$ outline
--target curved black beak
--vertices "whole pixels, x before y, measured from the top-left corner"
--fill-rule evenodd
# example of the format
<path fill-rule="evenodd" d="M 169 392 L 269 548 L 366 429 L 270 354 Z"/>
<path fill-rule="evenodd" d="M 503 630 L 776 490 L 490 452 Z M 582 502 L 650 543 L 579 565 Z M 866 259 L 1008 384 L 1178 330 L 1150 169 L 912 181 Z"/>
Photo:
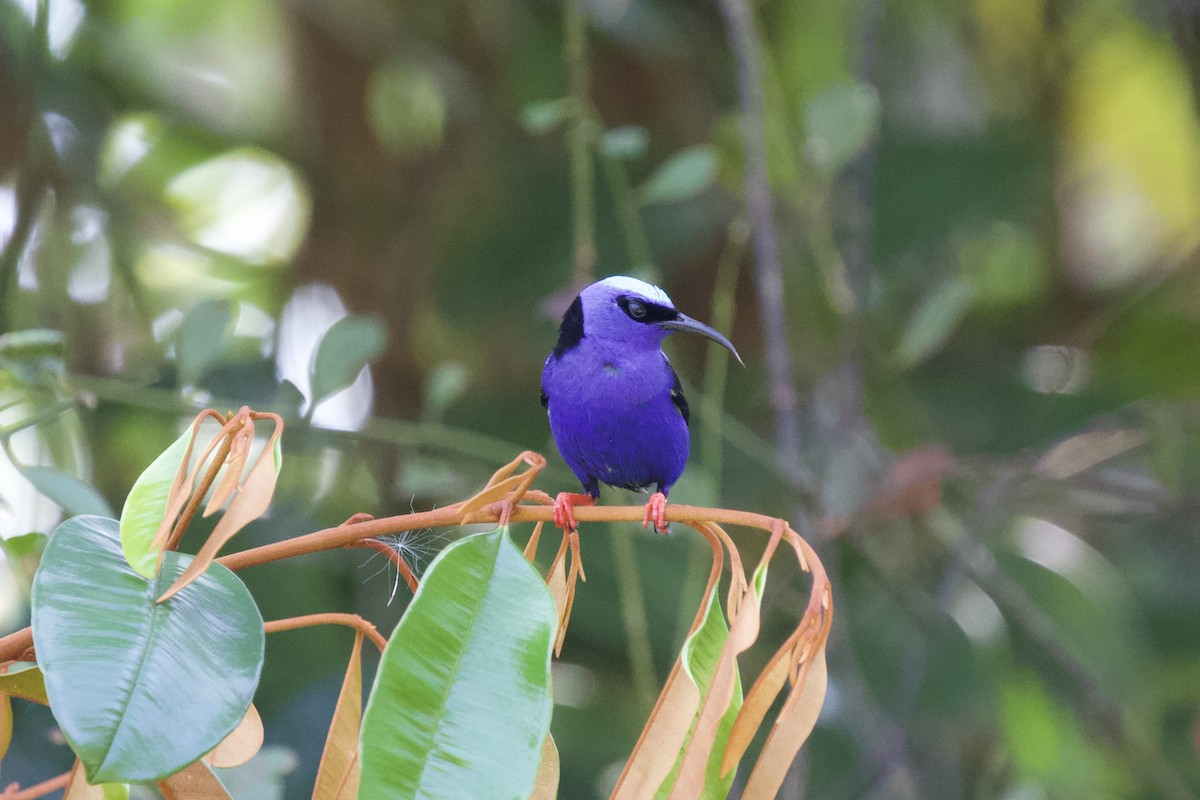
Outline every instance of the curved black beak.
<path fill-rule="evenodd" d="M 698 334 L 719 344 L 731 352 L 740 365 L 745 366 L 734 346 L 728 339 L 713 328 L 683 314 L 679 313 L 675 319 L 666 320 L 659 323 L 659 327 L 670 330 Z"/>

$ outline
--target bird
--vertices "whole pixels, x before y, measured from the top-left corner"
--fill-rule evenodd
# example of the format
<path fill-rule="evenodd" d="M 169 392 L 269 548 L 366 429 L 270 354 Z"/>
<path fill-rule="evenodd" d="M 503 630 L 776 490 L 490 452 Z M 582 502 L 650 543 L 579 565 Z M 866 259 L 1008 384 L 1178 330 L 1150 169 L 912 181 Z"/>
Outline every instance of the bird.
<path fill-rule="evenodd" d="M 665 516 L 668 493 L 684 471 L 689 451 L 689 408 L 679 379 L 661 346 L 668 335 L 677 331 L 701 335 L 721 345 L 743 364 L 733 344 L 716 330 L 678 311 L 668 295 L 661 288 L 635 278 L 617 275 L 592 283 L 580 292 L 563 315 L 556 344 L 544 363 L 541 400 L 548 413 L 550 429 L 557 449 L 583 487 L 583 493 L 560 492 L 553 501 L 554 523 L 565 531 L 578 529 L 573 507 L 596 504 L 602 484 L 637 491 L 655 490 L 647 503 L 643 525 L 667 534 Z"/>

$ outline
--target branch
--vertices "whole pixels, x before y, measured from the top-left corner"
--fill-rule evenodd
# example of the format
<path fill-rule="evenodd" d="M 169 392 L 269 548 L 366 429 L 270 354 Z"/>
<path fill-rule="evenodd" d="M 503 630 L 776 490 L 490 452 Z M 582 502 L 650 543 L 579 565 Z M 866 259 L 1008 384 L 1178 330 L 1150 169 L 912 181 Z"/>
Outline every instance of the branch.
<path fill-rule="evenodd" d="M 35 800 L 67 786 L 71 780 L 72 772 L 68 771 L 64 773 L 23 790 L 15 788 L 17 784 L 12 784 L 0 794 L 0 800 Z"/>
<path fill-rule="evenodd" d="M 718 5 L 726 22 L 730 47 L 734 55 L 736 80 L 738 89 L 745 167 L 746 209 L 751 222 L 755 253 L 756 285 L 761 313 L 771 403 L 774 410 L 777 457 L 781 468 L 790 476 L 798 477 L 800 472 L 798 396 L 795 387 L 784 300 L 785 294 L 777 239 L 774 228 L 764 129 L 764 106 L 761 67 L 762 56 L 752 12 L 746 0 L 718 0 Z"/>
<path fill-rule="evenodd" d="M 269 633 L 274 633 L 321 625 L 332 624 L 342 625 L 353 628 L 371 640 L 382 653 L 388 642 L 378 631 L 374 625 L 359 615 L 346 613 L 319 613 L 314 614 L 264 622 L 264 632 Z"/>
<path fill-rule="evenodd" d="M 573 284 L 581 288 L 593 280 L 596 257 L 594 210 L 594 180 L 593 163 L 589 145 L 592 121 L 588 91 L 587 35 L 586 18 L 580 7 L 580 0 L 567 0 L 564 18 L 564 50 L 569 73 L 570 94 L 573 112 L 569 136 L 573 226 Z"/>

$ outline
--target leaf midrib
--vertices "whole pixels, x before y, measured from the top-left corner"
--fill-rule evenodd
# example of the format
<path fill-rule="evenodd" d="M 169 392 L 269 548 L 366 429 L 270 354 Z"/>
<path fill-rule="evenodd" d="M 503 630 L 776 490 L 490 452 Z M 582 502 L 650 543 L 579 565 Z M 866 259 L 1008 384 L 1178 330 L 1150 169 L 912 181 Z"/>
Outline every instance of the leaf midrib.
<path fill-rule="evenodd" d="M 151 618 L 142 652 L 138 660 L 137 666 L 133 673 L 134 681 L 129 691 L 125 693 L 117 724 L 113 729 L 112 736 L 103 750 L 104 756 L 96 771 L 97 777 L 101 776 L 108 765 L 108 760 L 112 754 L 112 749 L 124 726 L 131 701 L 138 688 L 141 675 L 151 652 L 153 643 L 159 631 L 161 618 L 166 618 L 166 608 L 154 603 L 150 609 Z M 165 559 L 162 567 L 152 584 L 147 580 L 147 587 L 157 592 L 159 582 L 168 565 Z M 146 592 L 152 603 L 157 593 Z M 177 559 L 171 559 L 172 564 L 177 563 Z"/>

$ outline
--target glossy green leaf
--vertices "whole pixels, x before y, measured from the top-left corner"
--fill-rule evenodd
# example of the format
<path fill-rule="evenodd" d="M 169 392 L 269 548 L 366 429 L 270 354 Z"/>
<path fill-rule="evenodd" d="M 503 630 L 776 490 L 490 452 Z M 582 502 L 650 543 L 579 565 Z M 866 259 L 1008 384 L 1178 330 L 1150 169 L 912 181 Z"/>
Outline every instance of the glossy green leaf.
<path fill-rule="evenodd" d="M 48 467 L 27 467 L 21 470 L 23 475 L 41 493 L 59 505 L 68 515 L 95 515 L 113 517 L 114 513 L 107 501 L 95 488 L 73 476 L 56 468 Z"/>
<path fill-rule="evenodd" d="M 718 596 L 719 586 L 714 586 L 707 600 L 707 609 L 704 623 L 685 641 L 681 654 L 684 673 L 697 688 L 702 699 L 708 694 L 720 657 L 728 637 L 729 631 Z M 719 774 L 729 736 L 743 700 L 740 673 L 735 672 L 734 694 L 720 724 L 714 746 L 707 762 L 702 800 L 721 800 L 728 795 L 736 772 L 732 769 L 723 779 Z M 664 800 L 670 796 L 688 744 L 700 712 L 698 708 L 674 766 L 654 797 Z"/>
<path fill-rule="evenodd" d="M 542 579 L 502 529 L 465 538 L 445 549 L 431 564 L 407 612 L 392 635 L 379 668 L 364 717 L 360 749 L 362 764 L 359 798 L 365 800 L 423 797 L 526 798 L 533 789 L 551 716 L 550 659 L 557 617 L 554 603 Z"/>
<path fill-rule="evenodd" d="M 128 494 L 120 517 L 120 535 L 121 545 L 126 559 L 136 572 L 147 578 L 153 577 L 157 562 L 157 551 L 151 552 L 151 545 L 165 514 L 169 495 L 181 462 L 186 454 L 193 435 L 193 427 L 189 427 L 178 439 L 158 456 L 141 474 Z"/>
<path fill-rule="evenodd" d="M 877 90 L 870 84 L 859 82 L 832 84 L 814 96 L 806 106 L 804 116 L 805 149 L 810 162 L 827 175 L 833 176 L 846 166 L 873 142 L 878 133 L 880 121 L 880 103 Z"/>
<path fill-rule="evenodd" d="M 351 315 L 338 320 L 324 335 L 315 353 L 312 369 L 311 393 L 311 409 L 328 396 L 351 385 L 365 366 L 383 352 L 386 342 L 386 333 L 383 323 L 374 317 Z"/>
<path fill-rule="evenodd" d="M 176 359 L 178 363 L 180 382 L 185 385 L 196 385 L 226 351 L 232 331 L 233 311 L 229 301 L 205 301 L 194 307 L 180 325 L 176 342 Z"/>
<path fill-rule="evenodd" d="M 936 352 L 952 334 L 970 306 L 974 293 L 973 283 L 965 278 L 956 277 L 937 286 L 919 305 L 909 322 L 897 347 L 895 356 L 900 365 L 907 368 L 920 363 Z"/>
<path fill-rule="evenodd" d="M 710 146 L 705 145 L 686 148 L 674 154 L 655 171 L 639 189 L 642 204 L 647 205 L 677 202 L 689 199 L 697 195 L 709 186 L 715 178 L 717 162 L 715 150 Z"/>
<path fill-rule="evenodd" d="M 256 689 L 263 659 L 264 641 L 261 616 L 248 590 L 232 572 L 217 564 L 168 603 L 156 604 L 155 600 L 183 571 L 192 557 L 167 552 L 159 575 L 149 580 L 131 569 L 122 553 L 116 520 L 87 516 L 68 519 L 52 533 L 34 582 L 32 612 L 35 646 L 53 712 L 69 744 L 84 764 L 90 782 L 153 781 L 175 773 L 209 751 L 240 723 Z"/>

